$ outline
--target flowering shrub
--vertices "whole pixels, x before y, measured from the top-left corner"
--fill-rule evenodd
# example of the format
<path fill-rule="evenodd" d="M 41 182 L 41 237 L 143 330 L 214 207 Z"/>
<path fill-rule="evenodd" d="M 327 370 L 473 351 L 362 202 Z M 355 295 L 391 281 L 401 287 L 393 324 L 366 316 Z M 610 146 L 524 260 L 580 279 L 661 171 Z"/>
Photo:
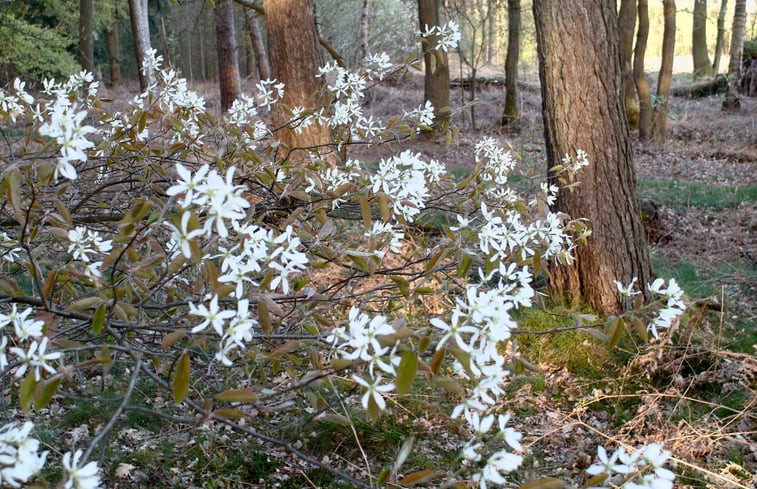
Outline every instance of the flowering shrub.
<path fill-rule="evenodd" d="M 109 369 L 117 364 L 127 373 L 121 402 L 87 449 L 62 455 L 65 487 L 98 488 L 98 464 L 88 458 L 125 409 L 134 409 L 134 386 L 142 381 L 168 393 L 176 405 L 169 409 L 139 404 L 138 409 L 177 423 L 220 423 L 239 434 L 283 447 L 308 462 L 324 466 L 301 452 L 254 413 L 265 411 L 285 423 L 305 413 L 306 419 L 345 418 L 345 401 L 364 408 L 373 419 L 412 389 L 415 377 L 453 373 L 463 394 L 450 416 L 462 419 L 471 437 L 461 448 L 462 464 L 447 477 L 476 481 L 481 488 L 506 482 L 504 476 L 522 463 L 521 434 L 507 425 L 511 416 L 495 411 L 511 371 L 505 347 L 518 328 L 512 312 L 533 306 L 533 279 L 550 262 L 571 263 L 576 236 L 586 225 L 548 210 L 558 189 L 543 185 L 542 194 L 527 202 L 506 186 L 515 159 L 487 138 L 476 147 L 477 169 L 461 183 L 447 177 L 444 165 L 408 151 L 373 163 L 350 160 L 336 167 L 316 155 L 298 165 L 273 160 L 277 131 L 269 125 L 268 112 L 287 88 L 274 80 L 261 82 L 257 96 L 241 98 L 218 123 L 204 109 L 205 104 L 174 71 L 161 69 L 154 52 L 145 65 L 156 71 L 155 83 L 123 112 L 107 112 L 90 74 L 79 74 L 63 84 L 46 80 L 42 99 L 35 101 L 20 82 L 1 94 L 0 118 L 28 123 L 30 138 L 4 156 L 2 187 L 8 199 L 3 214 L 0 332 L 0 378 L 17 392 L 22 410 L 40 410 L 57 394 L 65 399 L 77 380 L 91 376 L 94 364 Z M 365 116 L 359 104 L 366 86 L 388 74 L 385 59 L 371 56 L 374 69 L 355 74 L 333 65 L 321 69 L 331 95 L 328 106 L 317 112 L 291 108 L 290 128 L 321 124 L 344 129 L 337 144 L 409 135 L 432 123 L 433 107 L 425 105 L 386 123 Z M 7 424 L 0 432 L 0 472 L 3 482 L 14 487 L 30 479 L 46 462 L 28 421 L 21 429 Z M 589 473 L 650 466 L 659 480 L 671 480 L 660 466 L 666 457 L 649 447 L 636 458 L 617 453 Z M 654 336 L 684 309 L 678 286 L 655 281 L 649 291 L 661 295 L 666 306 L 648 324 Z M 418 298 L 431 293 L 446 294 L 454 299 L 444 312 L 417 314 Z M 568 156 L 562 163 L 571 180 L 587 159 L 581 152 L 575 164 Z M 451 25 L 433 29 L 443 49 L 456 28 Z M 332 467 L 325 468 L 360 487 L 369 486 Z M 397 476 L 404 454 L 380 482 Z M 619 287 L 619 294 L 634 295 L 633 284 Z M 442 222 L 433 233 L 425 232 L 428 222 Z M 633 318 L 658 310 L 655 302 Z M 320 388 L 327 378 L 332 389 Z"/>

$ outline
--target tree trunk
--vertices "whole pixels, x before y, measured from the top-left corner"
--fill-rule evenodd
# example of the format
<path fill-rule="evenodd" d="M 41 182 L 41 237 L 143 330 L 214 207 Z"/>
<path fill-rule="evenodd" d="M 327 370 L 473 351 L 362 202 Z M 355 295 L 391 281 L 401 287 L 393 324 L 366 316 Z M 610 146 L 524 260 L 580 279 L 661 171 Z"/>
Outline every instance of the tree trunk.
<path fill-rule="evenodd" d="M 659 73 L 656 96 L 656 102 L 652 112 L 654 112 L 651 138 L 653 142 L 660 145 L 664 143 L 666 136 L 666 125 L 669 103 L 669 95 L 672 78 L 672 71 L 675 53 L 676 11 L 675 0 L 663 0 L 664 24 L 661 67 Z"/>
<path fill-rule="evenodd" d="M 430 36 L 421 42 L 424 53 L 425 76 L 424 81 L 424 101 L 430 101 L 434 108 L 435 121 L 433 125 L 434 129 L 441 129 L 448 124 L 450 115 L 449 104 L 449 67 L 447 53 L 442 50 L 433 49 L 437 41 L 436 36 Z M 440 25 L 439 16 L 440 0 L 418 0 L 419 22 L 421 31 L 425 31 L 426 26 L 432 27 Z"/>
<path fill-rule="evenodd" d="M 710 63 L 707 46 L 706 28 L 707 22 L 707 0 L 695 0 L 694 4 L 692 34 L 692 49 L 693 63 L 694 67 L 693 72 L 695 78 L 712 75 L 712 66 Z"/>
<path fill-rule="evenodd" d="M 718 75 L 720 68 L 720 63 L 725 41 L 725 22 L 727 10 L 728 0 L 721 0 L 721 3 L 717 20 L 717 34 L 713 65 L 713 74 Z"/>
<path fill-rule="evenodd" d="M 118 28 L 118 19 L 113 19 L 106 36 L 107 48 L 110 59 L 110 78 L 111 86 L 115 87 L 121 84 L 120 52 L 120 48 Z"/>
<path fill-rule="evenodd" d="M 730 51 L 730 57 L 728 75 L 728 90 L 722 106 L 722 110 L 727 111 L 736 111 L 740 110 L 740 101 L 738 90 L 740 82 L 746 22 L 746 0 L 736 0 L 734 14 Z"/>
<path fill-rule="evenodd" d="M 487 0 L 487 10 L 488 14 L 487 23 L 487 34 L 486 38 L 488 41 L 487 46 L 486 63 L 492 64 L 494 61 L 496 53 L 496 39 L 497 39 L 495 26 L 496 22 L 495 7 L 495 0 Z"/>
<path fill-rule="evenodd" d="M 94 68 L 93 31 L 93 0 L 80 0 L 79 17 L 79 62 L 83 70 L 93 74 Z"/>
<path fill-rule="evenodd" d="M 508 16 L 508 43 L 505 67 L 506 87 L 505 107 L 501 121 L 501 125 L 509 125 L 517 123 L 519 115 L 519 105 L 518 100 L 519 96 L 517 86 L 520 45 L 521 15 L 521 9 L 520 0 L 508 0 L 507 8 Z"/>
<path fill-rule="evenodd" d="M 626 284 L 636 276 L 641 284 L 649 282 L 652 277 L 648 251 L 637 194 L 628 123 L 622 100 L 622 70 L 618 48 L 618 28 L 614 0 L 576 0 L 569 2 L 554 0 L 535 0 L 533 5 L 539 61 L 548 169 L 559 164 L 565 155 L 575 155 L 579 148 L 587 153 L 590 165 L 578 173 L 579 186 L 570 191 L 561 188 L 553 210 L 565 212 L 574 217 L 586 218 L 592 231 L 586 246 L 579 246 L 575 251 L 575 262 L 572 266 L 557 265 L 553 267 L 551 284 L 555 292 L 565 295 L 575 306 L 585 299 L 599 314 L 616 314 L 622 310 L 623 302 L 612 280 Z M 549 174 L 551 183 L 558 184 L 554 174 Z"/>
<path fill-rule="evenodd" d="M 240 90 L 240 78 L 238 64 L 234 17 L 234 5 L 233 0 L 216 0 L 215 13 L 216 38 L 217 42 L 217 55 L 219 75 L 219 82 L 222 112 L 227 111 L 238 97 Z"/>
<path fill-rule="evenodd" d="M 154 81 L 154 74 L 143 69 L 145 56 L 151 49 L 148 16 L 148 5 L 147 0 L 129 0 L 131 22 L 134 40 L 135 52 L 138 70 L 140 86 L 141 91 L 145 91 Z"/>
<path fill-rule="evenodd" d="M 651 95 L 644 69 L 645 56 L 649 30 L 648 0 L 638 0 L 638 12 L 639 24 L 636 41 L 633 64 L 634 81 L 639 99 L 639 141 L 646 142 L 650 139 L 652 122 L 652 112 Z"/>
<path fill-rule="evenodd" d="M 258 21 L 258 15 L 250 9 L 245 9 L 245 17 L 247 29 L 257 65 L 258 75 L 260 80 L 267 80 L 271 78 L 271 70 L 268 55 L 266 51 L 265 45 Z"/>
<path fill-rule="evenodd" d="M 364 63 L 369 53 L 368 45 L 369 29 L 369 22 L 370 0 L 363 0 L 361 11 L 360 24 L 360 64 Z"/>
<path fill-rule="evenodd" d="M 639 106 L 634 85 L 634 81 L 632 65 L 633 51 L 633 42 L 637 16 L 636 9 L 636 0 L 621 0 L 620 9 L 618 17 L 619 35 L 619 48 L 623 72 L 623 83 L 625 106 L 631 128 L 638 127 L 639 119 Z"/>
<path fill-rule="evenodd" d="M 323 78 L 315 78 L 322 61 L 318 47 L 319 39 L 316 27 L 312 0 L 265 0 L 264 5 L 266 26 L 268 34 L 271 69 L 273 78 L 285 84 L 284 95 L 280 104 L 274 106 L 272 112 L 274 124 L 278 126 L 283 124 L 290 118 L 284 107 L 293 108 L 317 109 L 323 103 Z M 329 127 L 313 125 L 299 133 L 289 129 L 278 130 L 276 134 L 283 147 L 277 153 L 277 158 L 304 161 L 306 157 L 305 149 L 318 149 L 333 142 Z"/>

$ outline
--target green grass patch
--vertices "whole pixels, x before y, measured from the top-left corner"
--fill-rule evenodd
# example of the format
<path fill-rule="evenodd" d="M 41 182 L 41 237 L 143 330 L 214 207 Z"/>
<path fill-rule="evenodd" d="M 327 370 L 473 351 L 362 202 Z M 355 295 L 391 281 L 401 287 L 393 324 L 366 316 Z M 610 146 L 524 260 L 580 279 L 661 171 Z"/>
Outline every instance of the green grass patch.
<path fill-rule="evenodd" d="M 616 370 L 617 364 L 614 352 L 597 343 L 591 336 L 584 332 L 575 330 L 546 334 L 518 335 L 519 353 L 531 363 L 545 363 L 566 368 L 575 374 L 588 379 L 603 379 Z M 548 311 L 532 308 L 519 311 L 513 316 L 521 329 L 535 332 L 575 326 L 572 312 L 558 308 Z"/>
<path fill-rule="evenodd" d="M 683 206 L 689 208 L 702 208 L 719 209 L 734 208 L 743 202 L 757 202 L 757 185 L 753 184 L 742 186 L 722 186 L 674 180 L 639 180 L 638 185 L 640 198 L 652 200 L 656 203 L 668 206 Z"/>

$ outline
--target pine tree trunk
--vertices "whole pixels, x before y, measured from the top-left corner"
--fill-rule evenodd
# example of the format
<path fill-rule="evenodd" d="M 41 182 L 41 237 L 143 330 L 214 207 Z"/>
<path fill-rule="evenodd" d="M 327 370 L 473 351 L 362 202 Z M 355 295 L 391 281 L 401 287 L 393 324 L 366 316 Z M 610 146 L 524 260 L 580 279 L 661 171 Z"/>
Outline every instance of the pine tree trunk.
<path fill-rule="evenodd" d="M 506 61 L 505 65 L 506 89 L 505 105 L 501 122 L 502 125 L 509 125 L 517 123 L 519 115 L 519 107 L 518 100 L 519 96 L 517 86 L 520 45 L 521 15 L 521 9 L 520 0 L 508 0 L 508 44 Z"/>
<path fill-rule="evenodd" d="M 135 49 L 135 53 L 141 90 L 144 91 L 154 82 L 154 73 L 143 71 L 144 62 L 144 58 L 151 49 L 149 30 L 148 13 L 148 7 L 147 0 L 129 0 L 130 13 Z"/>
<path fill-rule="evenodd" d="M 707 45 L 706 29 L 707 21 L 707 0 L 695 0 L 694 5 L 692 35 L 692 52 L 694 68 L 693 73 L 695 78 L 712 75 L 712 66 L 710 63 Z"/>
<path fill-rule="evenodd" d="M 436 36 L 430 36 L 421 43 L 424 53 L 425 76 L 424 81 L 424 100 L 430 101 L 434 108 L 435 119 L 433 128 L 440 129 L 449 122 L 449 67 L 447 53 L 442 50 L 433 49 L 437 41 Z M 440 0 L 418 0 L 419 22 L 421 31 L 425 31 L 426 26 L 432 27 L 440 25 L 439 15 Z"/>
<path fill-rule="evenodd" d="M 215 13 L 217 56 L 219 76 L 219 83 L 222 113 L 227 111 L 239 95 L 240 87 L 240 80 L 237 56 L 237 49 L 234 18 L 234 5 L 233 0 L 216 0 Z"/>
<path fill-rule="evenodd" d="M 720 64 L 725 41 L 725 22 L 727 10 L 728 0 L 721 0 L 721 3 L 717 20 L 717 34 L 713 65 L 713 74 L 718 75 L 720 68 Z"/>
<path fill-rule="evenodd" d="M 739 111 L 741 106 L 738 92 L 738 88 L 740 84 L 742 60 L 745 35 L 746 19 L 746 0 L 736 0 L 734 14 L 730 52 L 730 57 L 728 75 L 728 90 L 722 108 L 725 111 Z"/>
<path fill-rule="evenodd" d="M 641 284 L 651 281 L 651 271 L 648 251 L 637 194 L 628 124 L 622 97 L 622 70 L 618 48 L 618 30 L 614 0 L 576 0 L 569 2 L 554 0 L 535 0 L 533 6 L 537 38 L 548 168 L 560 163 L 565 155 L 575 156 L 579 148 L 587 153 L 590 164 L 578 173 L 579 186 L 572 191 L 561 189 L 554 210 L 568 213 L 572 217 L 586 218 L 592 231 L 588 244 L 575 249 L 575 262 L 572 266 L 555 265 L 552 270 L 552 288 L 576 305 L 585 300 L 600 314 L 616 314 L 622 310 L 622 301 L 612 280 L 628 283 L 636 276 Z M 550 174 L 551 183 L 558 184 L 554 174 Z"/>
<path fill-rule="evenodd" d="M 635 32 L 637 12 L 636 5 L 636 0 L 621 0 L 620 9 L 618 16 L 619 36 L 619 48 L 623 70 L 623 83 L 625 106 L 631 128 L 638 127 L 639 119 L 639 106 L 634 85 L 633 71 L 632 66 L 634 32 Z"/>
<path fill-rule="evenodd" d="M 79 17 L 79 62 L 83 70 L 92 73 L 94 69 L 93 29 L 93 19 L 94 11 L 93 0 L 80 0 Z"/>
<path fill-rule="evenodd" d="M 666 136 L 666 125 L 669 103 L 670 88 L 672 80 L 672 71 L 675 53 L 676 11 L 675 0 L 663 0 L 664 22 L 664 27 L 661 66 L 658 79 L 656 98 L 656 103 L 653 109 L 653 121 L 651 138 L 653 142 L 660 145 L 664 143 Z"/>
<path fill-rule="evenodd" d="M 278 126 L 283 124 L 290 118 L 284 107 L 292 108 L 317 109 L 323 103 L 323 79 L 316 77 L 323 60 L 318 49 L 319 39 L 316 27 L 312 0 L 265 0 L 264 5 L 272 77 L 285 84 L 284 95 L 280 104 L 273 107 L 274 124 Z M 301 162 L 306 160 L 306 149 L 329 150 L 332 141 L 329 127 L 313 125 L 299 133 L 289 129 L 278 130 L 276 134 L 283 147 L 277 153 L 277 159 L 287 159 Z"/>
<path fill-rule="evenodd" d="M 638 0 L 638 15 L 639 23 L 634 54 L 633 67 L 634 80 L 639 100 L 639 141 L 646 142 L 651 138 L 652 120 L 652 112 L 651 95 L 644 68 L 645 56 L 649 30 L 648 0 Z"/>

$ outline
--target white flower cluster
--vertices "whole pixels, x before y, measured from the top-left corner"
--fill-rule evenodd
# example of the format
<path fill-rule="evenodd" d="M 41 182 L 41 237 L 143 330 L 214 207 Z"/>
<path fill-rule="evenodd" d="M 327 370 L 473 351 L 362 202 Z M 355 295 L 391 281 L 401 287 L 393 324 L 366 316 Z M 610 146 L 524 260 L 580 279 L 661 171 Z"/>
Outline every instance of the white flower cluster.
<path fill-rule="evenodd" d="M 258 95 L 259 105 L 269 110 L 271 106 L 278 102 L 282 98 L 284 97 L 284 91 L 285 87 L 284 83 L 278 82 L 274 79 L 265 79 L 267 80 L 262 80 L 255 85 L 258 90 Z"/>
<path fill-rule="evenodd" d="M 437 36 L 437 43 L 434 49 L 440 49 L 445 51 L 454 50 L 457 46 L 461 38 L 460 30 L 458 25 L 455 21 L 451 21 L 441 26 L 436 26 L 430 27 L 425 24 L 425 30 L 419 34 L 420 36 L 426 38 L 432 36 Z"/>
<path fill-rule="evenodd" d="M 85 150 L 94 147 L 93 143 L 86 138 L 87 135 L 96 132 L 95 128 L 84 124 L 84 120 L 87 116 L 86 110 L 79 110 L 79 106 L 71 101 L 68 90 L 78 86 L 78 82 L 70 82 L 66 85 L 58 85 L 53 81 L 46 80 L 45 83 L 47 91 L 56 96 L 55 100 L 50 104 L 45 105 L 44 109 L 40 112 L 40 116 L 48 119 L 39 129 L 39 135 L 53 138 L 60 147 L 61 153 L 54 174 L 55 182 L 59 174 L 70 180 L 75 180 L 78 176 L 77 171 L 71 162 L 78 161 L 85 162 L 88 158 Z"/>
<path fill-rule="evenodd" d="M 507 445 L 514 450 L 523 451 L 520 442 L 522 435 L 511 427 L 506 426 L 510 418 L 510 415 L 497 415 L 497 426 L 493 437 L 488 436 L 494 424 L 495 416 L 490 414 L 482 418 L 475 412 L 468 421 L 473 435 L 463 448 L 463 458 L 466 465 L 476 464 L 482 460 L 482 453 L 488 445 L 504 440 Z M 523 457 L 503 448 L 492 452 L 487 458 L 486 464 L 482 467 L 480 471 L 473 474 L 472 479 L 479 483 L 480 489 L 486 489 L 488 483 L 504 485 L 507 481 L 502 475 L 517 469 L 523 461 Z"/>
<path fill-rule="evenodd" d="M 231 366 L 233 362 L 230 355 L 235 349 L 245 349 L 247 343 L 253 339 L 254 328 L 259 322 L 250 315 L 248 299 L 243 299 L 236 302 L 237 310 L 220 310 L 218 303 L 218 296 L 213 296 L 208 307 L 202 304 L 196 306 L 189 302 L 189 314 L 201 317 L 203 321 L 192 329 L 193 334 L 205 329 L 210 325 L 220 337 L 219 349 L 214 358 L 227 366 Z"/>
<path fill-rule="evenodd" d="M 675 280 L 671 278 L 668 283 L 668 288 L 663 288 L 666 282 L 662 279 L 658 278 L 653 283 L 648 285 L 648 290 L 654 294 L 661 296 L 666 300 L 666 306 L 659 311 L 658 314 L 648 326 L 649 330 L 656 339 L 658 336 L 657 328 L 669 328 L 683 313 L 686 308 L 686 304 L 682 301 L 683 293 Z"/>
<path fill-rule="evenodd" d="M 345 126 L 349 128 L 351 137 L 355 140 L 369 140 L 385 128 L 380 124 L 371 116 L 365 117 L 361 103 L 368 81 L 377 78 L 383 77 L 384 71 L 379 63 L 378 71 L 368 70 L 358 73 L 349 71 L 339 66 L 335 61 L 325 65 L 319 69 L 318 77 L 328 78 L 327 90 L 333 95 L 331 106 L 332 115 L 326 116 L 321 112 L 310 117 L 326 123 L 332 127 Z M 384 58 L 380 56 L 374 59 L 381 63 Z"/>
<path fill-rule="evenodd" d="M 233 165 L 227 171 L 225 179 L 215 170 L 210 170 L 208 164 L 202 165 L 194 175 L 178 162 L 176 168 L 180 180 L 166 191 L 166 195 L 173 196 L 184 195 L 180 205 L 185 210 L 193 208 L 205 213 L 206 219 L 201 229 L 208 236 L 215 230 L 221 238 L 227 238 L 229 233 L 226 223 L 227 219 L 235 230 L 239 229 L 239 221 L 246 217 L 245 211 L 250 205 L 248 201 L 242 197 L 242 191 L 245 187 L 241 185 L 234 185 L 233 178 L 236 169 Z M 167 224 L 182 236 L 186 236 L 186 229 L 178 230 L 173 225 Z M 186 247 L 182 247 L 185 256 L 189 257 Z"/>
<path fill-rule="evenodd" d="M 489 211 L 485 203 L 481 203 L 481 212 L 484 222 L 479 231 L 478 237 L 480 250 L 493 262 L 499 260 L 506 260 L 513 255 L 525 259 L 534 255 L 539 247 L 544 249 L 540 256 L 545 259 L 556 258 L 569 263 L 572 258 L 571 253 L 575 246 L 570 236 L 565 233 L 562 222 L 558 215 L 551 212 L 547 213 L 543 221 L 538 219 L 528 224 L 523 224 L 521 214 L 514 210 L 507 210 L 502 215 Z"/>
<path fill-rule="evenodd" d="M 0 250 L 2 250 L 2 255 L 0 258 L 4 261 L 10 263 L 15 263 L 18 258 L 20 253 L 24 251 L 22 247 L 18 246 L 18 240 L 12 238 L 4 231 L 0 233 Z"/>
<path fill-rule="evenodd" d="M 409 222 L 425 207 L 425 202 L 429 195 L 431 186 L 437 183 L 445 171 L 444 166 L 434 160 L 425 163 L 418 154 L 405 151 L 400 154 L 380 161 L 378 171 L 369 177 L 373 193 L 382 192 L 393 200 L 393 213 Z"/>
<path fill-rule="evenodd" d="M 38 453 L 40 441 L 30 436 L 34 425 L 30 420 L 19 427 L 12 423 L 4 425 L 0 430 L 0 485 L 6 484 L 17 489 L 32 477 L 40 472 L 45 463 L 48 451 Z"/>
<path fill-rule="evenodd" d="M 588 156 L 586 152 L 579 148 L 576 152 L 576 156 L 574 160 L 569 154 L 565 154 L 561 161 L 562 165 L 561 172 L 566 171 L 573 177 L 580 169 L 589 165 Z"/>
<path fill-rule="evenodd" d="M 371 229 L 365 231 L 364 236 L 369 239 L 367 245 L 370 250 L 374 250 L 375 255 L 382 259 L 385 255 L 383 249 L 388 247 L 392 253 L 400 253 L 405 234 L 398 227 L 391 223 L 386 223 L 379 221 L 375 221 L 372 225 Z"/>
<path fill-rule="evenodd" d="M 65 453 L 62 460 L 62 464 L 66 475 L 66 481 L 62 489 L 98 489 L 100 486 L 99 469 L 97 461 L 91 461 L 82 466 L 79 465 L 82 454 L 82 450 L 76 450 L 73 454 L 70 452 Z"/>
<path fill-rule="evenodd" d="M 73 95 L 87 107 L 91 107 L 95 99 L 99 86 L 99 82 L 94 79 L 94 75 L 86 71 L 82 71 L 69 77 L 67 81 L 59 83 L 52 79 L 47 79 L 43 80 L 43 93 L 58 98 L 65 98 Z"/>
<path fill-rule="evenodd" d="M 497 185 L 501 186 L 507 184 L 509 174 L 515 166 L 516 162 L 509 151 L 505 151 L 492 137 L 485 137 L 475 145 L 475 155 L 476 163 L 486 163 L 481 176 L 483 181 L 492 181 Z"/>
<path fill-rule="evenodd" d="M 406 119 L 417 120 L 420 125 L 427 126 L 432 126 L 435 117 L 434 112 L 434 108 L 431 102 L 428 99 L 424 104 L 413 110 L 404 112 L 404 116 Z M 416 133 L 420 133 L 420 128 L 416 128 Z"/>
<path fill-rule="evenodd" d="M 361 175 L 358 171 L 360 168 L 360 162 L 350 159 L 345 162 L 344 169 L 337 167 L 328 167 L 322 170 L 316 175 L 312 174 L 308 174 L 306 178 L 309 184 L 305 191 L 307 193 L 311 193 L 317 188 L 321 193 L 326 194 L 332 193 L 342 186 L 348 183 L 355 182 Z M 332 209 L 338 208 L 341 203 L 345 202 L 345 199 L 340 197 L 332 197 Z"/>
<path fill-rule="evenodd" d="M 49 338 L 43 335 L 44 322 L 30 317 L 34 309 L 30 307 L 19 313 L 16 304 L 13 304 L 7 314 L 0 312 L 0 372 L 9 365 L 6 353 L 6 348 L 8 344 L 8 337 L 1 333 L 6 327 L 12 326 L 17 339 L 16 344 L 21 345 L 28 340 L 32 340 L 27 349 L 17 346 L 9 348 L 8 351 L 16 356 L 22 365 L 15 370 L 15 376 L 20 378 L 26 373 L 27 369 L 33 370 L 36 381 L 42 378 L 41 369 L 55 375 L 56 369 L 47 362 L 61 358 L 61 352 L 46 353 Z"/>
<path fill-rule="evenodd" d="M 396 387 L 391 383 L 381 385 L 382 374 L 378 374 L 378 370 L 394 376 L 400 359 L 396 352 L 397 343 L 391 347 L 381 345 L 379 337 L 393 334 L 395 330 L 393 326 L 389 324 L 385 316 L 377 315 L 372 318 L 353 306 L 348 313 L 349 328 L 341 327 L 335 328 L 327 339 L 329 343 L 336 347 L 338 354 L 343 358 L 367 363 L 368 381 L 357 375 L 352 376 L 353 380 L 366 389 L 362 399 L 362 405 L 366 410 L 372 398 L 379 410 L 384 410 L 387 405 L 381 393 L 392 392 Z"/>
<path fill-rule="evenodd" d="M 25 82 L 22 81 L 16 77 L 13 84 L 13 90 L 15 94 L 6 93 L 0 88 L 0 110 L 8 116 L 14 124 L 18 116 L 22 115 L 26 110 L 23 104 L 30 106 L 34 103 L 34 99 L 29 93 L 25 91 Z"/>
<path fill-rule="evenodd" d="M 97 253 L 103 254 L 111 251 L 112 247 L 112 240 L 103 240 L 98 232 L 89 230 L 84 226 L 78 226 L 68 232 L 68 239 L 71 243 L 67 251 L 73 254 L 74 260 L 80 260 L 86 264 L 86 268 L 85 273 L 91 277 L 101 277 L 101 273 L 100 268 L 103 261 L 98 261 L 92 262 L 89 255 Z"/>
<path fill-rule="evenodd" d="M 616 477 L 624 481 L 620 487 L 624 489 L 672 489 L 675 478 L 675 474 L 664 466 L 670 456 L 670 452 L 665 450 L 658 444 L 652 444 L 648 446 L 642 446 L 632 453 L 626 453 L 622 447 L 618 448 L 609 458 L 603 445 L 598 447 L 598 455 L 599 463 L 591 466 L 587 469 L 587 473 L 594 476 L 605 474 L 607 483 L 611 481 Z M 605 487 L 595 486 L 599 489 L 606 489 Z"/>

